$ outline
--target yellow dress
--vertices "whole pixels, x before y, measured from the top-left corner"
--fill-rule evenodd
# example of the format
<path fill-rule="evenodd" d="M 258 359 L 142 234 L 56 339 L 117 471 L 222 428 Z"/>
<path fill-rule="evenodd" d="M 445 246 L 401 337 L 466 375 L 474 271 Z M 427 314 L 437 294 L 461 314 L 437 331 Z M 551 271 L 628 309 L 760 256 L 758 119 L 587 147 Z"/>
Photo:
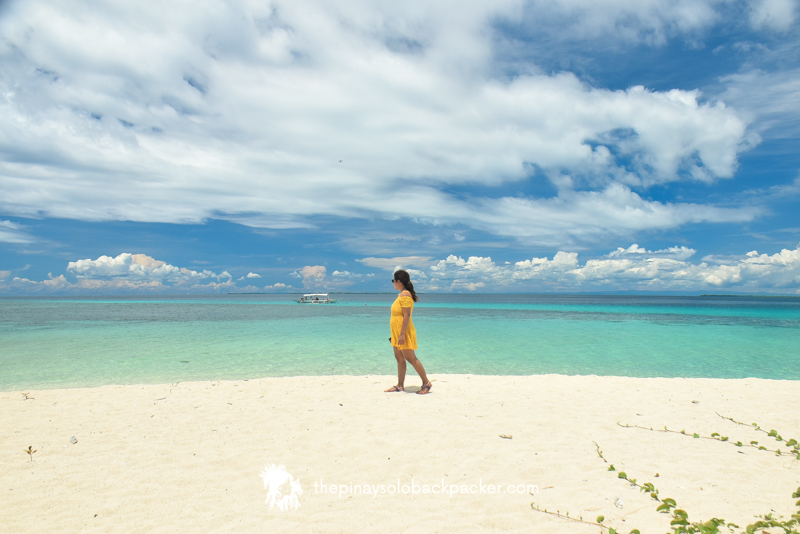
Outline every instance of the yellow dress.
<path fill-rule="evenodd" d="M 391 337 L 391 342 L 392 346 L 405 350 L 417 350 L 416 332 L 414 327 L 412 318 L 410 315 L 405 337 L 405 343 L 400 346 L 398 339 L 402 328 L 403 320 L 403 312 L 402 308 L 411 308 L 411 314 L 413 317 L 413 312 L 414 300 L 409 296 L 398 296 L 391 308 L 391 317 L 390 321 Z"/>

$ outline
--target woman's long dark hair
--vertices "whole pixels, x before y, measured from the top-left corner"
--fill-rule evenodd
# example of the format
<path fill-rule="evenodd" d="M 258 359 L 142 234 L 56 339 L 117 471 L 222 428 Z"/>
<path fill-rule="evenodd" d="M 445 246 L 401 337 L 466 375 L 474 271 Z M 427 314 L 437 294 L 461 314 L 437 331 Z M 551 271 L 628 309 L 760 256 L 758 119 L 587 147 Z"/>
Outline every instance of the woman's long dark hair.
<path fill-rule="evenodd" d="M 408 272 L 404 270 L 399 270 L 394 273 L 394 280 L 400 281 L 403 285 L 405 289 L 411 293 L 412 299 L 415 303 L 419 300 L 415 292 L 414 287 L 410 280 L 410 276 Z"/>

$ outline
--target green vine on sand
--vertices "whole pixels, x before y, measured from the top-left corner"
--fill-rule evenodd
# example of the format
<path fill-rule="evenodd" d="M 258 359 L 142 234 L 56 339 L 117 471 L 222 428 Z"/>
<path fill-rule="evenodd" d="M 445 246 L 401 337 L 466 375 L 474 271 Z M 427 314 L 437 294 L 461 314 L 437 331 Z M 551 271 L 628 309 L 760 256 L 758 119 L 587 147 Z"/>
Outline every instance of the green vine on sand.
<path fill-rule="evenodd" d="M 748 425 L 744 423 L 722 415 L 717 412 L 714 412 L 721 418 L 732 422 L 738 425 L 752 428 L 757 431 L 763 432 L 774 439 L 778 442 L 784 442 L 784 444 L 791 449 L 786 454 L 795 456 L 800 461 L 800 444 L 797 440 L 793 438 L 786 440 L 774 429 L 768 431 L 763 429 L 756 423 Z M 783 455 L 784 453 L 779 449 L 773 452 Z M 760 450 L 770 450 L 763 447 L 759 447 Z M 753 441 L 750 443 L 758 443 Z"/>
<path fill-rule="evenodd" d="M 792 494 L 792 498 L 798 499 L 795 504 L 798 509 L 788 520 L 777 519 L 772 514 L 758 515 L 759 520 L 747 526 L 742 530 L 738 525 L 716 517 L 703 522 L 690 522 L 688 513 L 677 506 L 676 500 L 669 498 L 660 498 L 658 489 L 650 482 L 639 484 L 635 478 L 629 478 L 627 473 L 620 471 L 616 477 L 623 480 L 649 494 L 650 498 L 659 503 L 656 512 L 669 514 L 673 517 L 670 523 L 673 534 L 720 534 L 722 526 L 732 533 L 753 534 L 759 532 L 766 533 L 766 528 L 779 528 L 786 534 L 800 534 L 800 487 Z M 757 449 L 775 453 L 777 456 L 792 455 L 800 459 L 800 446 L 795 439 L 785 440 L 786 445 L 791 448 L 788 452 L 769 449 L 755 441 L 745 444 L 741 442 L 731 442 L 728 437 L 715 432 L 709 436 L 701 436 L 697 433 L 688 433 L 684 430 L 680 431 L 672 430 L 665 426 L 663 430 L 644 427 L 638 425 L 622 424 L 618 422 L 619 426 L 625 428 L 635 428 L 657 432 L 667 432 L 690 436 L 696 439 L 702 438 L 731 444 L 740 447 L 749 446 Z M 562 514 L 559 510 L 552 512 L 530 503 L 533 510 L 566 520 L 597 526 L 604 532 L 611 534 L 617 534 L 616 528 L 602 524 L 605 518 L 601 515 L 594 521 L 586 521 L 580 516 L 576 518 L 567 512 Z M 756 423 L 748 425 L 717 413 L 717 415 L 736 424 L 749 427 L 765 433 L 779 442 L 784 442 L 782 436 L 775 430 L 765 431 Z M 598 443 L 593 441 L 598 457 L 609 464 L 608 471 L 616 472 L 615 466 L 606 459 Z M 639 529 L 632 529 L 629 534 L 640 534 Z"/>
<path fill-rule="evenodd" d="M 800 460 L 800 447 L 796 440 L 792 439 L 786 442 L 787 445 L 794 448 L 788 451 L 782 451 L 779 449 L 770 449 L 766 446 L 760 445 L 758 441 L 753 440 L 748 443 L 730 441 L 730 438 L 715 432 L 708 436 L 703 436 L 697 433 L 688 433 L 685 429 L 680 431 L 670 429 L 666 426 L 662 429 L 656 429 L 652 427 L 646 427 L 634 424 L 623 424 L 617 421 L 617 425 L 624 428 L 634 428 L 656 432 L 671 433 L 692 437 L 695 439 L 707 439 L 721 442 L 725 442 L 740 448 L 745 447 L 751 447 L 756 449 L 775 453 L 778 456 L 793 456 Z M 770 437 L 774 437 L 778 441 L 782 441 L 783 438 L 774 430 L 768 432 L 762 429 L 755 423 L 752 423 L 755 429 L 767 433 Z M 751 426 L 739 422 L 729 418 L 724 418 L 744 426 Z"/>
<path fill-rule="evenodd" d="M 531 503 L 531 508 L 539 512 L 555 517 L 571 521 L 600 527 L 602 531 L 606 531 L 610 534 L 617 534 L 617 531 L 613 528 L 602 524 L 605 518 L 601 515 L 597 517 L 596 521 L 591 521 L 583 520 L 582 516 L 578 517 L 579 518 L 569 516 L 569 512 L 563 514 L 558 511 L 555 512 L 540 508 L 535 503 Z M 630 534 L 641 534 L 637 529 Z"/>

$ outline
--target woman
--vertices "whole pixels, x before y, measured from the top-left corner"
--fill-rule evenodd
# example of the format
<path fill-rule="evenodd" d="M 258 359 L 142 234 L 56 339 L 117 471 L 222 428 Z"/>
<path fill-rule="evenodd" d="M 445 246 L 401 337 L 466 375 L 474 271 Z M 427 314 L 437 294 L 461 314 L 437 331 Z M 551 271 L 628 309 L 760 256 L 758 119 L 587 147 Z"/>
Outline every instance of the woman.
<path fill-rule="evenodd" d="M 415 292 L 408 273 L 404 270 L 399 270 L 394 273 L 393 283 L 395 290 L 401 291 L 391 308 L 391 318 L 390 322 L 391 336 L 390 340 L 393 348 L 398 368 L 398 384 L 384 391 L 389 392 L 399 392 L 404 391 L 404 384 L 407 362 L 412 365 L 422 380 L 423 384 L 417 394 L 428 394 L 432 386 L 426 375 L 423 365 L 416 356 L 414 352 L 417 348 L 416 333 L 411 317 L 414 304 L 418 299 Z"/>

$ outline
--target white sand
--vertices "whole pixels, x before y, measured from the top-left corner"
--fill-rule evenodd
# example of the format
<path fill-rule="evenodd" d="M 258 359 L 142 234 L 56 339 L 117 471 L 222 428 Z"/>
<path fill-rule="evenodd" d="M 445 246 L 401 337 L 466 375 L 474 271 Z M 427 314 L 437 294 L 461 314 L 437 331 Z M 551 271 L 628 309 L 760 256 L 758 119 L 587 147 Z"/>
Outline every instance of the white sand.
<path fill-rule="evenodd" d="M 29 401 L 19 392 L 0 392 L 2 431 L 0 443 L 0 530 L 6 532 L 393 532 L 397 531 L 597 533 L 598 527 L 577 524 L 532 511 L 531 502 L 590 520 L 603 513 L 607 524 L 626 532 L 638 527 L 643 533 L 668 531 L 669 516 L 655 513 L 656 502 L 618 478 L 596 454 L 595 441 L 610 463 L 642 482 L 653 481 L 663 497 L 671 497 L 696 520 L 722 517 L 743 526 L 754 521 L 754 515 L 774 511 L 787 517 L 796 510 L 791 495 L 800 485 L 800 461 L 710 440 L 618 427 L 619 422 L 709 434 L 715 431 L 745 443 L 755 439 L 774 448 L 777 444 L 765 435 L 721 419 L 716 412 L 800 439 L 800 382 L 759 380 L 655 379 L 555 375 L 522 377 L 438 375 L 431 395 L 381 392 L 393 383 L 392 376 L 264 378 L 260 380 L 101 387 L 86 389 L 31 391 Z M 334 495 L 316 492 L 314 483 L 353 485 L 410 484 L 412 479 L 419 487 L 458 484 L 537 485 L 537 494 L 421 494 Z M 279 465 L 301 482 L 298 510 L 270 509 L 260 473 L 268 463 Z M 35 450 L 32 463 L 24 451 L 30 444 Z M 623 508 L 613 504 L 621 496 Z M 414 376 L 406 384 L 419 384 Z"/>

